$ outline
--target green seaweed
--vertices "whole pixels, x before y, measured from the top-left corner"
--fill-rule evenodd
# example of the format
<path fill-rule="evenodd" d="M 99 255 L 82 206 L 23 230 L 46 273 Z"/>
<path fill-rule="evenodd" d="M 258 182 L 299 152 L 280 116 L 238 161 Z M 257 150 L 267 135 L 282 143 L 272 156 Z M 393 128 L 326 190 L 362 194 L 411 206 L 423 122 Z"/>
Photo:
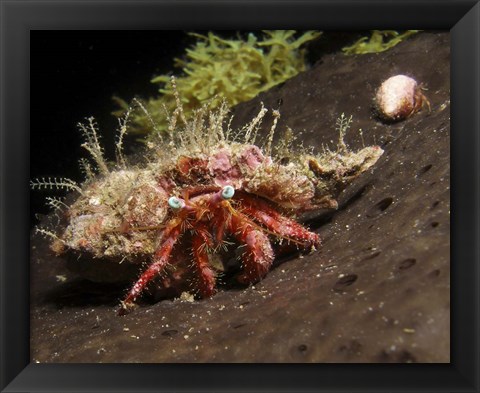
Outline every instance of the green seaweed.
<path fill-rule="evenodd" d="M 352 45 L 341 49 L 347 55 L 377 53 L 385 51 L 395 46 L 408 37 L 420 31 L 421 30 L 408 30 L 401 34 L 397 31 L 391 30 L 372 30 L 372 35 L 369 37 L 362 37 Z"/>
<path fill-rule="evenodd" d="M 251 99 L 260 93 L 296 75 L 306 69 L 305 50 L 300 46 L 322 35 L 320 31 L 307 31 L 299 35 L 293 30 L 265 30 L 261 39 L 252 33 L 245 39 L 224 39 L 210 32 L 206 35 L 194 33 L 188 34 L 197 39 L 193 47 L 186 50 L 185 59 L 175 59 L 174 67 L 182 69 L 182 74 L 176 77 L 176 84 L 187 118 L 191 115 L 194 109 L 200 107 L 204 102 L 209 102 L 212 109 L 217 108 L 224 99 L 232 106 Z M 168 131 L 168 121 L 166 113 L 172 113 L 176 106 L 170 75 L 161 75 L 152 79 L 152 83 L 160 83 L 159 96 L 141 100 L 144 110 L 133 112 L 131 119 L 131 132 L 139 134 L 146 134 L 152 130 L 152 122 L 158 132 Z M 122 110 L 128 109 L 129 105 L 122 99 L 115 97 Z"/>

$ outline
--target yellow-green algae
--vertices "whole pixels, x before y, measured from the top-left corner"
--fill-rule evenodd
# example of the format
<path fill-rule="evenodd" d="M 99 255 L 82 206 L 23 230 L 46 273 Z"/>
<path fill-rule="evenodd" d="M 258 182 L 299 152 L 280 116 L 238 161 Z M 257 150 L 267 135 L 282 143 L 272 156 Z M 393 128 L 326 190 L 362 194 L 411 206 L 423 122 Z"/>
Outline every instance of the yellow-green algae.
<path fill-rule="evenodd" d="M 373 30 L 370 38 L 365 36 L 361 38 L 352 45 L 347 47 L 341 48 L 343 52 L 348 55 L 358 54 L 377 53 L 385 51 L 395 46 L 408 37 L 420 31 L 421 30 L 408 30 L 401 34 L 397 31 L 391 30 Z"/>
<path fill-rule="evenodd" d="M 306 69 L 305 50 L 301 48 L 303 44 L 320 36 L 320 31 L 306 31 L 299 35 L 295 30 L 264 30 L 261 39 L 251 32 L 246 39 L 224 39 L 210 32 L 206 35 L 189 33 L 198 40 L 193 47 L 186 50 L 185 60 L 175 58 L 175 66 L 182 69 L 182 75 L 176 77 L 177 88 L 187 117 L 203 103 L 210 101 L 211 108 L 217 108 L 224 98 L 232 106 L 251 99 L 261 92 L 287 80 Z M 176 106 L 170 75 L 162 75 L 152 79 L 152 83 L 159 83 L 163 86 L 158 90 L 162 95 L 142 101 L 145 110 L 132 113 L 131 132 L 145 134 L 151 130 L 153 121 L 158 132 L 166 131 L 168 127 L 167 113 L 172 113 Z M 129 105 L 123 100 L 115 98 L 124 111 Z"/>

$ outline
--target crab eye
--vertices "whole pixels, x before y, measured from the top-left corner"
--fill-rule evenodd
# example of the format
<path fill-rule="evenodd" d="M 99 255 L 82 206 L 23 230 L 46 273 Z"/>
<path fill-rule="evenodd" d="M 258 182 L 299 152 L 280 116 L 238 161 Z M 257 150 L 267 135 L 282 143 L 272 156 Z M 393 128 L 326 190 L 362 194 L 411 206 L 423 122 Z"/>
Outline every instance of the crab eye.
<path fill-rule="evenodd" d="M 222 198 L 226 200 L 229 199 L 230 199 L 234 196 L 235 190 L 233 187 L 228 185 L 224 187 L 221 193 Z"/>
<path fill-rule="evenodd" d="M 168 205 L 174 210 L 178 210 L 184 207 L 185 206 L 185 202 L 183 200 L 173 196 L 171 197 L 170 197 L 168 201 Z"/>

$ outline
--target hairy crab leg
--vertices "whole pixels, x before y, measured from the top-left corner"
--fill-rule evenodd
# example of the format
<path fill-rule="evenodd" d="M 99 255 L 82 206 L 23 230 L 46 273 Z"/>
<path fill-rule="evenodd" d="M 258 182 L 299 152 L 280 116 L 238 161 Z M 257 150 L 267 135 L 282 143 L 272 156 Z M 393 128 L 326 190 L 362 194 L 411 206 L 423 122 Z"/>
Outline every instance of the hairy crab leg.
<path fill-rule="evenodd" d="M 141 275 L 137 281 L 130 290 L 124 301 L 122 301 L 120 310 L 118 311 L 119 315 L 123 315 L 127 313 L 129 309 L 133 308 L 135 300 L 145 288 L 150 281 L 164 269 L 168 262 L 169 257 L 175 244 L 178 240 L 182 232 L 181 229 L 181 221 L 179 224 L 175 218 L 172 221 L 173 226 L 165 231 L 163 235 L 164 239 L 159 247 L 154 254 L 153 261 Z"/>
<path fill-rule="evenodd" d="M 274 253 L 267 235 L 254 227 L 248 223 L 248 218 L 239 213 L 231 216 L 228 229 L 237 239 L 241 243 L 246 244 L 247 250 L 243 258 L 243 273 L 237 279 L 240 283 L 247 284 L 255 283 L 265 276 L 269 270 L 274 260 Z"/>
<path fill-rule="evenodd" d="M 240 199 L 242 203 L 243 211 L 244 212 L 258 222 L 262 224 L 269 230 L 279 235 L 279 237 L 291 238 L 300 242 L 303 243 L 306 248 L 311 247 L 315 247 L 320 245 L 320 238 L 316 233 L 309 231 L 297 222 L 282 215 L 274 209 L 266 202 L 259 198 L 253 198 L 243 194 Z"/>
<path fill-rule="evenodd" d="M 210 267 L 207 251 L 207 247 L 211 247 L 213 244 L 207 233 L 202 229 L 196 231 L 192 238 L 192 245 L 194 262 L 198 270 L 198 286 L 201 297 L 211 297 L 215 292 L 215 271 Z"/>
<path fill-rule="evenodd" d="M 184 195 L 185 199 L 188 203 L 187 208 L 191 206 L 190 203 L 193 204 L 203 199 L 206 203 L 205 208 L 192 208 L 196 210 L 197 222 L 199 221 L 206 212 L 211 212 L 213 217 L 210 221 L 211 231 L 214 235 L 215 241 L 220 244 L 223 240 L 225 229 L 230 213 L 224 209 L 225 198 L 222 194 L 223 189 L 219 189 L 216 186 L 212 187 L 196 186 L 198 187 L 192 187 L 184 191 Z M 192 197 L 191 195 L 202 191 L 206 191 L 206 193 Z M 208 233 L 208 229 L 205 226 L 204 230 Z M 212 190 L 217 192 L 211 192 Z"/>
<path fill-rule="evenodd" d="M 226 231 L 231 233 L 238 241 L 246 246 L 247 250 L 243 258 L 243 273 L 237 279 L 240 283 L 248 284 L 253 283 L 258 281 L 266 275 L 274 259 L 274 253 L 267 235 L 260 228 L 256 228 L 254 223 L 246 216 L 232 208 L 229 201 L 234 195 L 236 190 L 231 186 L 226 186 L 218 192 L 202 196 L 207 202 L 212 215 L 209 225 L 216 242 L 220 244 L 223 240 Z M 208 239 L 194 238 L 194 241 L 200 246 L 202 242 Z M 194 197 L 192 201 L 200 197 Z M 199 231 L 200 234 L 207 232 Z M 194 247 L 194 251 L 199 248 Z"/>

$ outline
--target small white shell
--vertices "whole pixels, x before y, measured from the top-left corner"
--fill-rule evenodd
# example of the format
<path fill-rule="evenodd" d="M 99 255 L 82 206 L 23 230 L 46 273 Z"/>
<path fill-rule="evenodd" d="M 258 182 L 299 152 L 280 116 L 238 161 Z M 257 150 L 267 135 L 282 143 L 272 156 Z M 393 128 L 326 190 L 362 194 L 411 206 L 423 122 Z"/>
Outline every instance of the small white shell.
<path fill-rule="evenodd" d="M 382 83 L 376 94 L 375 101 L 376 107 L 381 117 L 387 120 L 393 121 L 402 120 L 406 118 L 421 107 L 423 95 L 422 95 L 418 84 L 413 78 L 403 75 L 397 75 L 392 77 L 391 77 Z"/>

